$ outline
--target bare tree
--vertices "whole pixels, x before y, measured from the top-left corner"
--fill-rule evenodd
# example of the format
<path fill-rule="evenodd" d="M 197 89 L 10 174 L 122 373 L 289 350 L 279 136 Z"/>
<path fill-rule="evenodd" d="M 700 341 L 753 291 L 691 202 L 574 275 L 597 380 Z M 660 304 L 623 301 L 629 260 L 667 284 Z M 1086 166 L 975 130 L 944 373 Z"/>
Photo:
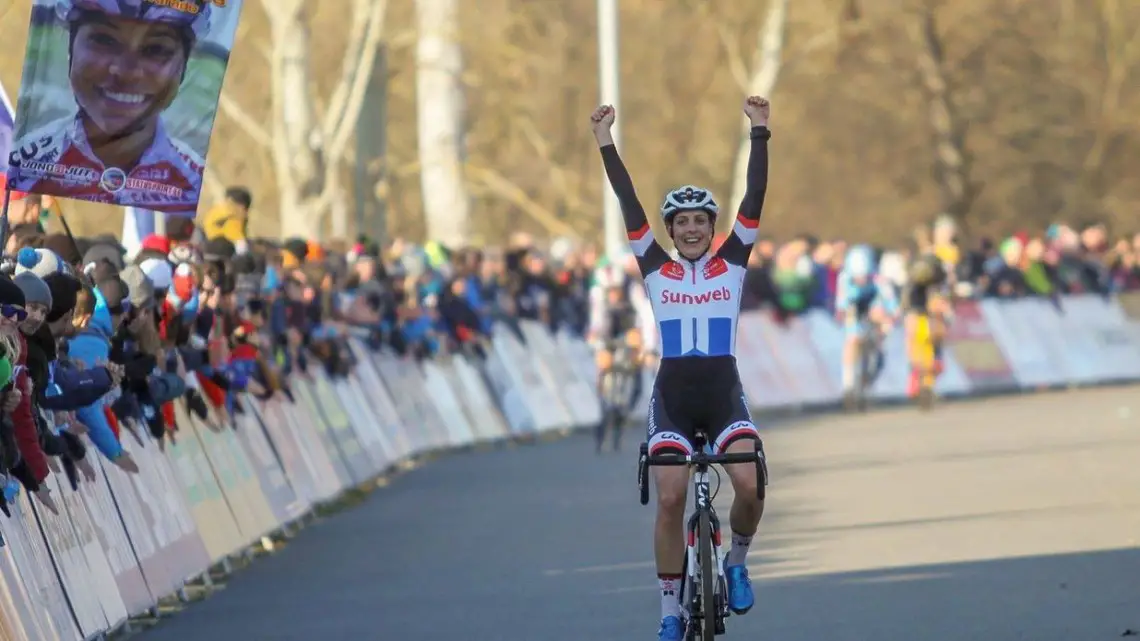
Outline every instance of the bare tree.
<path fill-rule="evenodd" d="M 422 197 L 429 237 L 452 247 L 466 242 L 469 232 L 469 202 L 463 175 L 464 105 L 462 78 L 462 56 L 459 40 L 458 0 L 416 0 L 418 35 L 416 55 L 419 150 Z"/>
<path fill-rule="evenodd" d="M 969 212 L 974 196 L 974 188 L 970 181 L 968 158 L 965 148 L 965 123 L 958 117 L 944 63 L 943 44 L 939 35 L 936 20 L 936 1 L 926 0 L 921 6 L 910 24 L 910 31 L 916 47 L 919 72 L 928 103 L 928 112 L 935 162 L 935 172 L 941 192 L 941 209 L 960 220 Z"/>
<path fill-rule="evenodd" d="M 786 29 L 789 0 L 769 0 L 766 18 L 757 36 L 757 41 L 750 68 L 746 69 L 742 61 L 732 52 L 731 41 L 726 39 L 722 30 L 734 76 L 744 94 L 771 97 L 780 74 Z M 730 207 L 735 207 L 743 199 L 747 181 L 747 169 L 750 145 L 746 117 L 744 123 L 745 134 L 739 138 L 735 158 Z"/>
<path fill-rule="evenodd" d="M 341 218 L 346 216 L 344 202 L 347 196 L 338 177 L 349 150 L 349 142 L 356 125 L 376 51 L 383 38 L 387 0 L 353 0 L 349 31 L 339 79 L 324 110 L 318 108 L 318 96 L 310 64 L 310 29 L 303 0 L 261 0 L 270 29 L 269 63 L 272 105 L 268 128 L 264 127 L 235 100 L 224 94 L 220 104 L 222 111 L 241 126 L 250 138 L 269 151 L 273 160 L 282 235 L 321 239 L 327 213 L 337 210 Z M 334 222 L 334 231 L 344 234 L 346 226 L 343 221 Z"/>

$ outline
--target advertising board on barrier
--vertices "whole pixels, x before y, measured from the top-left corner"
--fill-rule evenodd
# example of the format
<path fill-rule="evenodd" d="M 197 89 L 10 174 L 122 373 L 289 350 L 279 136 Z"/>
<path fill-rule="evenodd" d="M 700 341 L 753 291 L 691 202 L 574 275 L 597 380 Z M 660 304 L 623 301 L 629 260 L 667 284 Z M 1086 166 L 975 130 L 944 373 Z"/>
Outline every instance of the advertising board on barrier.
<path fill-rule="evenodd" d="M 98 461 L 96 483 L 84 482 L 77 493 L 56 477 L 50 479 L 61 512 L 57 516 L 20 494 L 3 526 L 4 546 L 0 548 L 0 639 L 7 641 L 76 641 L 92 637 L 155 604 L 214 563 L 241 551 L 264 534 L 297 521 L 308 510 L 407 457 L 434 450 L 560 427 L 589 427 L 590 412 L 572 406 L 596 378 L 588 348 L 579 338 L 546 336 L 537 324 L 523 329 L 528 340 L 500 329 L 486 359 L 456 355 L 431 361 L 427 366 L 353 345 L 361 361 L 348 380 L 331 379 L 319 369 L 289 381 L 296 403 L 280 395 L 266 402 L 244 398 L 245 413 L 199 421 L 177 401 L 174 440 L 159 447 L 146 432 L 132 440 L 127 429 L 123 445 L 140 466 L 138 475 Z M 946 371 L 935 388 L 941 392 L 962 392 L 1014 382 L 1020 390 L 1040 385 L 1140 379 L 1140 294 L 1117 301 L 1071 296 L 1058 305 L 1041 300 L 964 303 L 945 346 Z M 843 331 L 831 316 L 817 311 L 777 323 L 764 310 L 742 313 L 739 324 L 738 365 L 750 406 L 758 410 L 836 402 L 840 394 Z M 908 365 L 902 332 L 892 332 L 883 344 L 888 364 L 873 392 L 880 398 L 903 398 Z M 646 371 L 647 394 L 654 374 Z M 580 389 L 570 394 L 566 380 Z"/>
<path fill-rule="evenodd" d="M 954 317 L 947 327 L 946 342 L 955 359 L 964 371 L 972 387 L 976 389 L 1005 389 L 1014 387 L 1016 383 L 1013 371 L 1004 353 L 989 328 L 979 303 L 973 301 L 962 301 L 954 306 Z"/>

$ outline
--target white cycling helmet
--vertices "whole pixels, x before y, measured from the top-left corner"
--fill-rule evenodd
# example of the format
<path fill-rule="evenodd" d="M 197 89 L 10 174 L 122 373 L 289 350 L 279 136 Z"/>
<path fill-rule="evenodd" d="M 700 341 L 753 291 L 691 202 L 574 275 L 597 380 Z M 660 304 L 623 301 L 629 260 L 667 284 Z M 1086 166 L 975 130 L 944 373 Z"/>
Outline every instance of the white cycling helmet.
<path fill-rule="evenodd" d="M 83 16 L 84 12 L 95 12 L 127 19 L 166 24 L 186 30 L 191 45 L 209 33 L 211 11 L 213 4 L 212 0 L 186 0 L 176 3 L 147 0 L 57 0 L 56 12 L 62 21 L 69 23 Z M 192 10 L 187 11 L 176 5 L 182 5 Z"/>
<path fill-rule="evenodd" d="M 874 269 L 874 258 L 871 249 L 863 244 L 850 249 L 845 260 L 845 265 L 846 269 L 851 276 L 857 278 L 866 278 L 870 276 Z"/>
<path fill-rule="evenodd" d="M 666 196 L 661 208 L 661 214 L 666 224 L 670 221 L 673 215 L 682 210 L 703 210 L 714 217 L 719 213 L 719 208 L 714 199 L 711 191 L 691 185 L 685 185 L 669 192 Z"/>

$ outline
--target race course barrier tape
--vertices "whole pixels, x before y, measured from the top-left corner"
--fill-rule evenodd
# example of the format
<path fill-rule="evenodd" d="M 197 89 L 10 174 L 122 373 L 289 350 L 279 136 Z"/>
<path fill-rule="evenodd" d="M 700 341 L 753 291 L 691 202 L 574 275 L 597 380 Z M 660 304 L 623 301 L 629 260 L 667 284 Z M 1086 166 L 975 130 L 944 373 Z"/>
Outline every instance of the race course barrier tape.
<path fill-rule="evenodd" d="M 148 611 L 217 564 L 244 552 L 265 536 L 290 528 L 318 507 L 416 457 L 436 451 L 591 426 L 601 419 L 592 352 L 584 342 L 523 320 L 517 327 L 498 325 L 484 359 L 458 355 L 420 362 L 350 344 L 358 363 L 348 378 L 333 379 L 316 370 L 289 379 L 294 403 L 278 395 L 266 402 L 243 398 L 244 411 L 229 419 L 215 414 L 203 421 L 179 405 L 175 442 L 156 443 L 145 430 L 123 431 L 123 446 L 139 464 L 140 473 L 132 476 L 105 462 L 90 448 L 97 478 L 74 491 L 51 476 L 60 514 L 54 515 L 22 492 L 12 507 L 12 518 L 0 519 L 5 544 L 0 550 L 0 641 L 77 641 L 94 638 Z M 944 347 L 945 371 L 935 389 L 948 396 L 1140 379 L 1140 296 L 1139 292 L 1109 300 L 1092 296 L 1069 296 L 1058 302 L 1039 300 L 959 302 Z M 829 405 L 840 401 L 843 332 L 831 316 L 818 310 L 780 323 L 767 311 L 742 313 L 738 326 L 738 365 L 747 397 L 756 411 Z M 886 367 L 871 392 L 878 399 L 905 398 L 907 371 L 903 333 L 896 330 L 885 340 Z"/>

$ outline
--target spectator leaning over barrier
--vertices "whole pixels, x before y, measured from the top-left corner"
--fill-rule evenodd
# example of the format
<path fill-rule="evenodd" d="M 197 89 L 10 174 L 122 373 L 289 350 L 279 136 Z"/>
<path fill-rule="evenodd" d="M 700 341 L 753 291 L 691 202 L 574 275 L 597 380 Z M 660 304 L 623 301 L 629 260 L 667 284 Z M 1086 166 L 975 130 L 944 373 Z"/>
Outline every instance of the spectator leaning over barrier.
<path fill-rule="evenodd" d="M 9 347 L 7 351 L 14 360 L 15 367 L 5 401 L 5 416 L 11 418 L 13 435 L 20 459 L 12 468 L 12 473 L 26 489 L 35 493 L 44 505 L 55 511 L 55 506 L 49 488 L 43 484 L 50 472 L 46 455 L 42 448 L 37 427 L 32 416 L 32 381 L 27 370 L 27 347 L 25 339 L 17 326 L 27 318 L 25 297 L 20 287 L 5 275 L 0 277 L 0 334 Z"/>

